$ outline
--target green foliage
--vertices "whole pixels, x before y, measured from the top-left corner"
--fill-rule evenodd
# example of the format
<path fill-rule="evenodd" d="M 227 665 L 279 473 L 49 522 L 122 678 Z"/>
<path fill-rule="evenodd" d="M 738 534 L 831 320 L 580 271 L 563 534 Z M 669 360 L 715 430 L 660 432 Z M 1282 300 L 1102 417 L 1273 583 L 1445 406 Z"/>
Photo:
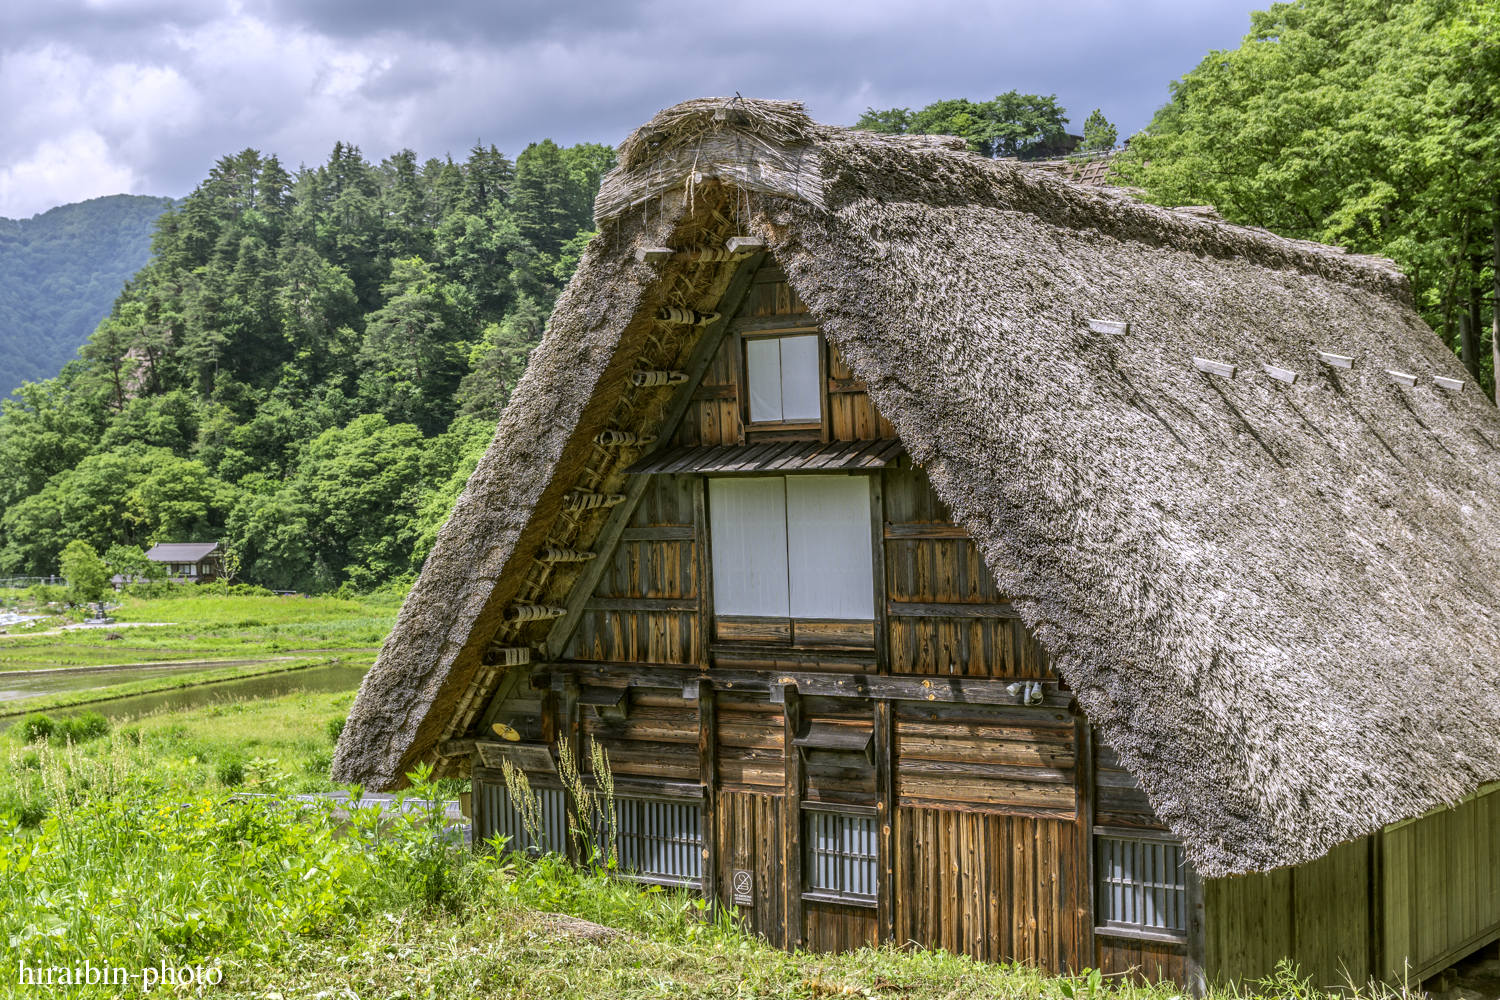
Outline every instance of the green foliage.
<path fill-rule="evenodd" d="M 60 572 L 68 582 L 72 594 L 79 602 L 100 600 L 109 581 L 108 568 L 95 549 L 84 541 L 74 540 L 63 549 L 60 556 Z"/>
<path fill-rule="evenodd" d="M 1085 151 L 1099 151 L 1113 149 L 1118 139 L 1117 129 L 1103 115 L 1101 109 L 1096 109 L 1085 119 L 1083 134 L 1083 142 L 1080 148 Z"/>
<path fill-rule="evenodd" d="M 0 572 L 41 575 L 52 571 L 65 544 L 76 539 L 127 562 L 131 551 L 162 541 L 221 540 L 234 547 L 243 583 L 279 590 L 367 591 L 414 576 L 474 465 L 476 442 L 487 441 L 561 290 L 592 237 L 591 206 L 600 178 L 613 164 L 613 151 L 596 143 L 561 148 L 549 140 L 528 146 L 514 164 L 492 146 L 476 145 L 464 162 L 419 158 L 405 149 L 373 165 L 354 147 L 338 142 L 326 163 L 288 173 L 275 157 L 248 150 L 220 159 L 195 191 L 158 219 L 149 262 L 127 283 L 88 343 L 57 378 L 24 386 L 0 407 Z"/>
<path fill-rule="evenodd" d="M 153 222 L 171 203 L 168 198 L 116 195 L 58 207 L 27 220 L 0 219 L 0 396 L 7 395 L 25 380 L 40 380 L 56 373 L 86 339 L 91 329 L 109 312 L 111 301 L 127 278 L 145 263 L 148 255 Z"/>
<path fill-rule="evenodd" d="M 347 715 L 329 719 L 326 725 L 326 729 L 330 742 L 337 744 L 347 724 Z"/>
<path fill-rule="evenodd" d="M 1022 95 L 1013 90 L 985 102 L 973 102 L 962 98 L 937 101 L 915 112 L 908 109 L 892 109 L 881 111 L 871 108 L 861 115 L 854 128 L 894 134 L 939 134 L 959 136 L 967 140 L 971 149 L 986 156 L 1032 158 L 1065 152 L 1066 110 L 1057 104 L 1056 96 Z"/>
<path fill-rule="evenodd" d="M 87 710 L 76 716 L 56 720 L 44 713 L 31 713 L 24 717 L 18 725 L 18 733 L 25 742 L 32 743 L 40 740 L 59 744 L 82 743 L 107 735 L 110 730 L 109 721 L 99 711 Z"/>
<path fill-rule="evenodd" d="M 242 785 L 245 780 L 245 761 L 237 755 L 230 755 L 221 759 L 217 764 L 215 770 L 215 777 L 219 784 L 226 788 L 233 788 Z"/>
<path fill-rule="evenodd" d="M 1160 204 L 1213 204 L 1227 220 L 1395 258 L 1411 279 L 1418 307 L 1456 349 L 1459 318 L 1466 315 L 1471 329 L 1490 325 L 1484 313 L 1492 288 L 1491 244 L 1498 207 L 1493 193 L 1500 176 L 1500 10 L 1479 0 L 1303 0 L 1252 14 L 1252 30 L 1237 49 L 1212 52 L 1173 86 L 1172 99 L 1117 160 L 1118 170 Z M 1487 386 L 1492 383 L 1490 352 L 1471 340 L 1464 359 Z"/>

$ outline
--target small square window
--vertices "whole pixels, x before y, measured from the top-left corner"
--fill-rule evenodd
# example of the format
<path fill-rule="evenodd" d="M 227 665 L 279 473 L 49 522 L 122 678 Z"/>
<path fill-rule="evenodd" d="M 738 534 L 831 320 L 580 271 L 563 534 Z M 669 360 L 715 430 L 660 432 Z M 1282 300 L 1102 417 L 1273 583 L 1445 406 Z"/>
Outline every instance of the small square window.
<path fill-rule="evenodd" d="M 746 341 L 746 368 L 749 393 L 751 423 L 778 422 L 809 422 L 821 419 L 821 400 L 817 335 L 799 335 L 798 336 L 759 338 Z"/>
<path fill-rule="evenodd" d="M 1167 840 L 1097 836 L 1098 898 L 1097 905 L 1099 925 L 1105 927 L 1185 934 L 1187 926 L 1187 875 L 1184 848 L 1179 842 Z"/>

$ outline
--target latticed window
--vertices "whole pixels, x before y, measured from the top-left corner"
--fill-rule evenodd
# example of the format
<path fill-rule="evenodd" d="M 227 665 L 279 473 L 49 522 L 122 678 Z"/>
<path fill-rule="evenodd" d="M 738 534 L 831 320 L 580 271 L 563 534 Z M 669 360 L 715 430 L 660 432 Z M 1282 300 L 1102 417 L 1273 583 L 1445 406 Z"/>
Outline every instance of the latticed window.
<path fill-rule="evenodd" d="M 1180 843 L 1164 840 L 1097 836 L 1098 916 L 1101 926 L 1185 933 L 1187 926 L 1187 876 L 1184 849 Z"/>
<path fill-rule="evenodd" d="M 541 822 L 534 835 L 528 830 L 521 814 L 513 805 L 506 785 L 502 782 L 475 782 L 476 804 L 474 821 L 476 839 L 485 840 L 496 834 L 509 838 L 506 850 L 565 851 L 566 844 L 565 797 L 560 789 L 535 789 Z"/>
<path fill-rule="evenodd" d="M 877 891 L 877 850 L 876 819 L 872 816 L 819 810 L 806 812 L 804 877 L 807 892 L 814 895 L 835 897 L 852 902 L 874 902 Z"/>
<path fill-rule="evenodd" d="M 694 803 L 620 797 L 614 801 L 617 819 L 616 843 L 620 871 L 648 881 L 682 885 L 699 883 L 701 879 L 703 842 L 700 804 Z"/>

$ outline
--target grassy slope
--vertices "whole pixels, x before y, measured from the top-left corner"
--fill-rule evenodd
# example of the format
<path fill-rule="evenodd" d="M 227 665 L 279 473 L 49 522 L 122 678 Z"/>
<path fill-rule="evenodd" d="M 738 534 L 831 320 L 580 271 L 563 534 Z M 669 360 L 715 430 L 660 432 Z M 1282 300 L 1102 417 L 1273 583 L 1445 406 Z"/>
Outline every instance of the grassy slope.
<path fill-rule="evenodd" d="M 191 911 L 169 900 L 190 900 L 211 882 L 219 886 L 217 914 L 231 919 L 240 901 L 263 895 L 268 907 L 243 935 L 231 926 L 230 939 L 262 941 L 268 954 L 258 948 L 215 948 L 225 982 L 210 994 L 225 997 L 415 999 L 416 997 L 528 998 L 528 1000 L 597 998 L 905 998 L 905 1000 L 1174 1000 L 1175 987 L 1144 987 L 1120 980 L 1062 979 L 1016 965 L 989 965 L 941 952 L 870 949 L 839 956 L 786 954 L 728 924 L 703 920 L 700 903 L 689 896 L 578 871 L 553 859 L 500 863 L 460 851 L 447 855 L 446 891 L 435 906 L 413 888 L 411 859 L 421 842 L 388 832 L 384 853 L 358 847 L 362 839 L 311 838 L 321 826 L 292 829 L 296 817 L 262 799 L 236 805 L 214 775 L 224 761 L 248 763 L 246 788 L 285 793 L 329 788 L 330 721 L 344 717 L 353 693 L 296 695 L 151 716 L 135 723 L 130 732 L 51 752 L 25 747 L 12 735 L 9 754 L 0 757 L 0 853 L 13 858 L 30 853 L 35 867 L 17 878 L 0 870 L 0 896 L 25 907 L 28 921 L 67 916 L 72 932 L 97 922 L 89 941 L 118 934 L 119 961 L 139 953 L 143 940 L 177 940 L 182 925 L 201 929 L 181 939 L 189 960 L 202 929 Z M 83 808 L 98 797 L 112 766 L 118 791 L 101 793 L 124 807 L 126 821 L 77 812 L 77 837 L 15 829 L 2 822 L 7 807 L 18 795 L 47 803 L 48 813 Z M 272 848 L 277 872 L 291 865 L 296 878 L 262 877 L 252 893 L 243 874 L 205 859 L 226 832 Z M 292 904 L 352 891 L 359 903 L 312 926 L 269 923 Z M 160 818 L 149 836 L 166 838 L 152 859 L 129 845 L 127 818 L 145 812 Z M 1247 993 L 1286 1000 L 1324 1000 L 1288 978 Z M 144 924 L 119 908 L 122 891 L 151 918 Z M 47 796 L 46 788 L 72 786 L 77 807 Z M 19 952 L 0 935 L 0 963 L 13 967 Z M 557 917 L 564 913 L 611 928 L 605 933 Z M 71 881 L 73 871 L 92 871 L 104 880 L 98 884 Z M 0 995 L 36 995 L 0 979 Z M 28 838 L 47 837 L 47 852 L 31 853 Z M 52 895 L 36 893 L 39 880 L 52 887 Z M 89 996 L 113 995 L 112 991 L 80 991 Z M 191 823 L 201 803 L 205 819 Z"/>

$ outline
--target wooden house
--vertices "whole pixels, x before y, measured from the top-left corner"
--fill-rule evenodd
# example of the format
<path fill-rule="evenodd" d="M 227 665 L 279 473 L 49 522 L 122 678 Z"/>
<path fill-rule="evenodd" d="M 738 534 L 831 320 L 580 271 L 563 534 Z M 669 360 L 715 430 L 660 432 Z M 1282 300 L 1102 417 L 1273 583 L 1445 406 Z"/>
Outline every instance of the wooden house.
<path fill-rule="evenodd" d="M 472 779 L 475 834 L 524 836 L 500 776 L 506 760 L 528 773 L 556 844 L 569 802 L 555 771 L 559 745 L 607 747 L 621 807 L 617 846 L 633 878 L 694 887 L 776 943 L 822 951 L 905 943 L 1068 971 L 1089 967 L 1202 984 L 1262 977 L 1288 956 L 1320 985 L 1421 979 L 1500 937 L 1500 598 L 1500 417 L 1413 309 L 1407 282 L 1391 263 L 1177 212 L 966 153 L 941 137 L 891 137 L 817 125 L 794 103 L 699 100 L 668 109 L 628 138 L 595 206 L 599 230 L 361 692 L 335 756 L 337 778 L 389 788 L 420 761 Z"/>

